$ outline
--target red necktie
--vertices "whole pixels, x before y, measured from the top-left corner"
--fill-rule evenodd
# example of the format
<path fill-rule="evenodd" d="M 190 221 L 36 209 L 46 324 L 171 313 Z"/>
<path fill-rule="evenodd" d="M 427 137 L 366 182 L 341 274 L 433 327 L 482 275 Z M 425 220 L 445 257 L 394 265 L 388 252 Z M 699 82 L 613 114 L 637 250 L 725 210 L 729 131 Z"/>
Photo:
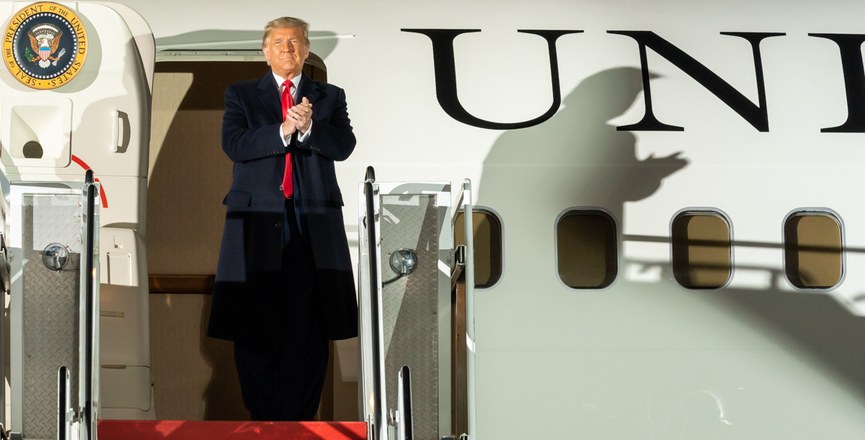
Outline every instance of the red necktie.
<path fill-rule="evenodd" d="M 291 154 L 287 153 L 285 157 L 285 168 L 282 186 L 286 198 L 292 197 L 293 192 L 292 169 Z M 291 87 L 293 87 L 293 83 L 289 80 L 285 80 L 283 84 L 283 90 L 281 98 L 283 120 L 285 122 L 289 108 L 293 107 L 294 103 L 291 94 Z"/>

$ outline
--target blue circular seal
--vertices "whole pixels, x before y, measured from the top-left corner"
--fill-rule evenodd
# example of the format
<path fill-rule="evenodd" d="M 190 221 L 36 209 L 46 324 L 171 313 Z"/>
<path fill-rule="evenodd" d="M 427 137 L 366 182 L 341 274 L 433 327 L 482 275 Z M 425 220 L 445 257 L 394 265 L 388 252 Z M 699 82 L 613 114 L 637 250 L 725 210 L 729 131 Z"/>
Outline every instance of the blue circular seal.
<path fill-rule="evenodd" d="M 16 79 L 28 86 L 39 89 L 52 89 L 63 85 L 69 81 L 80 71 L 86 56 L 86 34 L 83 23 L 79 19 L 70 9 L 55 3 L 44 2 L 31 5 L 18 12 L 10 22 L 4 40 L 4 62 Z"/>

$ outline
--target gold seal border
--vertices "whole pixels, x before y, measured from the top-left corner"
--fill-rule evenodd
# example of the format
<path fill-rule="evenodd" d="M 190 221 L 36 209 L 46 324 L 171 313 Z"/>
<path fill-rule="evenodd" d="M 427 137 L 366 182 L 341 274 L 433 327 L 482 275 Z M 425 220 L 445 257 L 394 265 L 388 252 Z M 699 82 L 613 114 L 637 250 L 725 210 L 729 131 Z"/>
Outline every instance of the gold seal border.
<path fill-rule="evenodd" d="M 63 86 L 73 79 L 81 70 L 86 58 L 88 47 L 87 35 L 84 24 L 76 14 L 69 7 L 52 2 L 40 2 L 29 5 L 15 13 L 4 28 L 2 49 L 5 66 L 15 79 L 28 87 L 39 90 L 49 90 Z M 31 16 L 42 12 L 53 13 L 68 21 L 78 38 L 78 47 L 71 65 L 64 73 L 54 78 L 48 79 L 35 78 L 27 73 L 16 63 L 12 46 L 14 37 L 22 23 Z"/>

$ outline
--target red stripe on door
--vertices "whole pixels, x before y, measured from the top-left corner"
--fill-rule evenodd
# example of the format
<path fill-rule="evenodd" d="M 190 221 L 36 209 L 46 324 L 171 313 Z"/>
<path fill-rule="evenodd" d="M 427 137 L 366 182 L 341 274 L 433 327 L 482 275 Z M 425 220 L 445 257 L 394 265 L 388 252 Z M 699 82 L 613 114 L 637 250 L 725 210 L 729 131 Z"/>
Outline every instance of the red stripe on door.
<path fill-rule="evenodd" d="M 107 196 L 105 192 L 104 187 L 101 183 L 97 177 L 94 181 L 100 183 L 100 195 L 103 208 L 108 208 Z M 91 170 L 91 167 L 82 160 L 73 154 L 71 157 L 74 162 L 80 166 L 86 171 Z"/>

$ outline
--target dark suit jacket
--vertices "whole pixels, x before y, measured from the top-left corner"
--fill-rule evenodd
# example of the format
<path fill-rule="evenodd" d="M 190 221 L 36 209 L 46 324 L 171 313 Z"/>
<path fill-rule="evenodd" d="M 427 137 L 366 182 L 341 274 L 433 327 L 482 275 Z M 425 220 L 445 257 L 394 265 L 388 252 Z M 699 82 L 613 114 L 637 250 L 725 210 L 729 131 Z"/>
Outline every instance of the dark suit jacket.
<path fill-rule="evenodd" d="M 208 336 L 229 340 L 265 343 L 276 340 L 280 316 L 278 286 L 281 281 L 281 258 L 285 199 L 281 189 L 287 150 L 281 140 L 282 113 L 278 85 L 269 71 L 264 78 L 235 84 L 226 89 L 222 136 L 222 148 L 233 162 L 233 183 L 223 202 L 228 207 L 220 252 Z M 296 200 L 298 215 L 304 218 L 315 267 L 314 279 L 324 326 L 330 339 L 343 339 L 357 336 L 357 306 L 354 282 L 342 214 L 343 199 L 334 173 L 334 162 L 346 159 L 354 149 L 355 141 L 348 115 L 344 91 L 330 84 L 314 82 L 304 75 L 298 88 L 297 103 L 305 96 L 313 106 L 311 135 L 300 145 L 293 135 L 290 147 L 295 184 L 300 193 Z"/>

